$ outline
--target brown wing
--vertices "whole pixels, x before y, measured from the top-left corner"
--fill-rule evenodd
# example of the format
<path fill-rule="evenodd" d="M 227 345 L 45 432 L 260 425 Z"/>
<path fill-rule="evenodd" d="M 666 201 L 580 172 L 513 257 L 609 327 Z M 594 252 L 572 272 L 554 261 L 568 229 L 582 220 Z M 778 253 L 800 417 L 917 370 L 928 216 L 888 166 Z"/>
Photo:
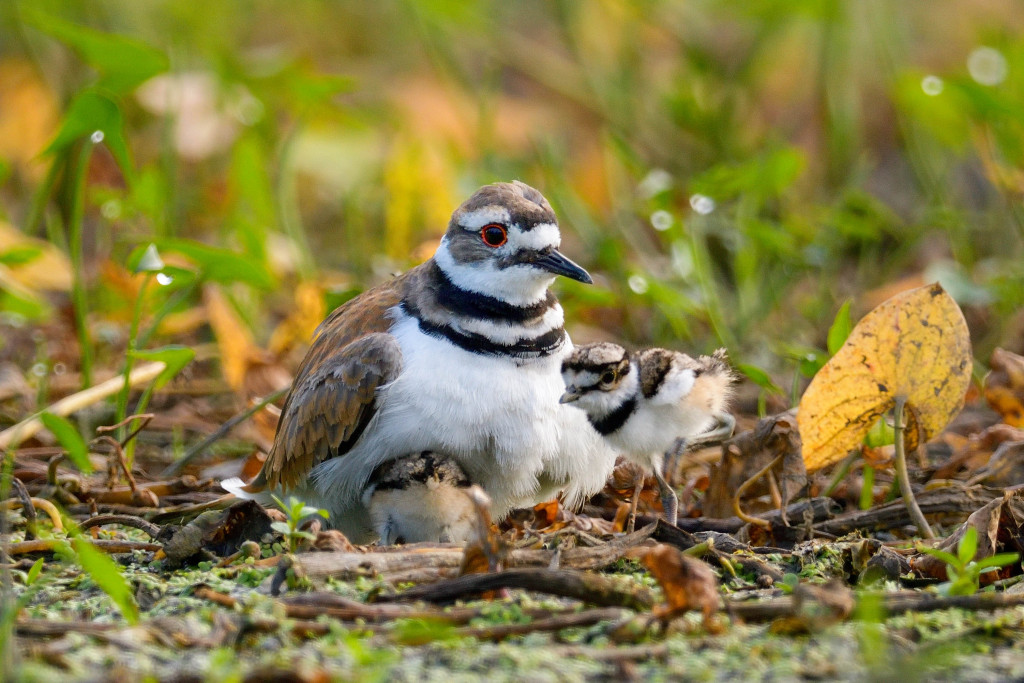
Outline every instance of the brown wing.
<path fill-rule="evenodd" d="M 299 368 L 281 414 L 274 445 L 260 473 L 246 489 L 254 493 L 269 486 L 289 489 L 301 482 L 315 465 L 324 460 L 346 453 L 357 440 L 374 413 L 376 389 L 396 378 L 401 368 L 401 352 L 396 340 L 387 332 L 391 324 L 386 312 L 400 302 L 403 286 L 415 269 L 391 281 L 361 294 L 335 310 L 319 327 L 309 350 Z"/>

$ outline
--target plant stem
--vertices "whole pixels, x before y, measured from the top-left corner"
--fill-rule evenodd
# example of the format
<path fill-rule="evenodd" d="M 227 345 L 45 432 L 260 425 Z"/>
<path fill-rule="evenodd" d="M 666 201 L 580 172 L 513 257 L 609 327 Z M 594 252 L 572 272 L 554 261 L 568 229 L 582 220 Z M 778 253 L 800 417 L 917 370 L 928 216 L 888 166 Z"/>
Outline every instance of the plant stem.
<path fill-rule="evenodd" d="M 124 381 L 123 390 L 118 394 L 115 423 L 123 422 L 127 414 L 127 407 L 130 391 L 130 386 L 128 382 L 128 378 L 133 368 L 142 311 L 146 291 L 153 277 L 153 272 L 147 272 L 139 290 L 135 303 L 131 322 L 123 373 Z M 126 458 L 129 464 L 133 461 L 134 448 L 129 443 L 126 447 Z M 119 431 L 118 440 L 122 440 L 129 431 L 130 425 L 126 425 Z"/>
<path fill-rule="evenodd" d="M 92 344 L 88 328 L 88 315 L 84 266 L 83 242 L 82 238 L 86 177 L 89 159 L 92 151 L 92 144 L 86 141 L 82 143 L 73 167 L 70 185 L 72 196 L 71 212 L 68 224 L 69 236 L 69 253 L 72 265 L 73 275 L 72 293 L 74 314 L 81 354 L 81 370 L 83 390 L 92 385 Z"/>
<path fill-rule="evenodd" d="M 166 300 L 159 310 L 152 316 L 148 326 L 138 337 L 136 341 L 137 348 L 143 348 L 147 346 L 150 338 L 156 331 L 163 319 L 170 313 L 183 301 L 189 298 L 196 289 L 201 279 L 197 276 L 193 280 L 169 297 Z"/>
<path fill-rule="evenodd" d="M 911 517 L 921 534 L 928 539 L 936 538 L 917 503 L 912 490 L 907 469 L 905 453 L 904 432 L 905 427 L 904 418 L 906 399 L 901 396 L 897 396 L 895 401 L 894 416 L 895 446 L 895 468 L 900 489 L 904 502 Z"/>
<path fill-rule="evenodd" d="M 866 510 L 871 508 L 873 504 L 874 469 L 871 465 L 865 464 L 862 473 L 863 478 L 859 506 L 860 510 Z"/>

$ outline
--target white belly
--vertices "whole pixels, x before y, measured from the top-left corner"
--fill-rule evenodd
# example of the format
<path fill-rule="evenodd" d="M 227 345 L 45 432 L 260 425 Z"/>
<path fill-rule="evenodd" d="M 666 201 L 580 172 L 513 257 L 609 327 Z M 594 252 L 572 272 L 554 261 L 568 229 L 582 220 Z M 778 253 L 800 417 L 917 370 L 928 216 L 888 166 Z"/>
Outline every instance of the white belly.
<path fill-rule="evenodd" d="M 494 516 L 499 518 L 513 508 L 531 505 L 551 496 L 565 486 L 568 498 L 574 503 L 599 490 L 613 467 L 615 454 L 589 425 L 583 412 L 557 402 L 565 388 L 560 375 L 561 353 L 517 364 L 508 359 L 471 353 L 443 340 L 422 334 L 415 319 L 399 314 L 391 331 L 403 350 L 403 369 L 396 381 L 379 392 L 379 410 L 355 448 L 348 453 L 322 463 L 314 471 L 314 485 L 328 509 L 339 512 L 361 506 L 359 499 L 369 474 L 383 461 L 426 450 L 435 450 L 455 458 L 473 482 L 481 485 L 492 499 Z"/>
<path fill-rule="evenodd" d="M 610 442 L 630 460 L 651 469 L 659 468 L 665 454 L 676 442 L 680 438 L 688 439 L 708 429 L 714 422 L 708 413 L 687 408 L 680 403 L 666 404 L 654 404 L 642 400 L 638 410 L 632 414 L 623 426 L 609 437 Z"/>

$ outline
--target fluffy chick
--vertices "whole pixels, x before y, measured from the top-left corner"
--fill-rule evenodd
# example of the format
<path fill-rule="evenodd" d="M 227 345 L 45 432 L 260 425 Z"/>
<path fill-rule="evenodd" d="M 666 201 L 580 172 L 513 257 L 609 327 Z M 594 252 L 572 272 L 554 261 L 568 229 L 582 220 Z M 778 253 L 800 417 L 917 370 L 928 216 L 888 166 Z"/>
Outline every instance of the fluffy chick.
<path fill-rule="evenodd" d="M 679 499 L 664 477 L 664 457 L 669 449 L 681 451 L 686 441 L 707 431 L 718 422 L 723 424 L 722 431 L 731 433 L 734 420 L 725 411 L 731 398 L 735 375 L 728 363 L 725 349 L 720 349 L 710 356 L 691 357 L 680 352 L 654 347 L 633 354 L 615 343 L 602 342 L 578 347 L 563 361 L 562 374 L 566 389 L 560 400 L 564 403 L 571 403 L 585 412 L 591 425 L 615 448 L 630 461 L 653 473 L 657 481 L 667 520 L 675 525 Z M 638 495 L 634 495 L 632 520 L 634 519 Z M 642 486 L 642 478 L 637 484 L 637 494 Z"/>
<path fill-rule="evenodd" d="M 381 545 L 423 542 L 464 542 L 473 537 L 476 527 L 476 510 L 468 492 L 472 484 L 456 460 L 428 451 L 386 462 L 375 470 L 363 492 L 362 501 L 367 508 Z"/>

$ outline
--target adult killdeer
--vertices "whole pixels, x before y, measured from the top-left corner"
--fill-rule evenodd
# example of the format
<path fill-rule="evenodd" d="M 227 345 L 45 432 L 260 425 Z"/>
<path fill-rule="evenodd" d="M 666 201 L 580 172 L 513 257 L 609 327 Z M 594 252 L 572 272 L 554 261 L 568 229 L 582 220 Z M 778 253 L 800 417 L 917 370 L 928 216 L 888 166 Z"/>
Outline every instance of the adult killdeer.
<path fill-rule="evenodd" d="M 455 459 L 426 451 L 422 453 L 384 462 L 374 471 L 362 495 L 362 501 L 369 513 L 373 528 L 381 544 L 428 542 L 465 542 L 473 536 L 477 522 L 476 509 L 468 494 L 471 482 Z"/>
<path fill-rule="evenodd" d="M 591 283 L 588 273 L 559 252 L 560 232 L 552 208 L 538 191 L 518 181 L 484 186 L 457 209 L 433 258 L 414 269 L 347 302 L 323 321 L 298 372 L 281 415 L 274 446 L 257 478 L 247 486 L 234 479 L 223 485 L 240 496 L 262 498 L 267 491 L 291 491 L 331 513 L 331 524 L 359 543 L 373 539 L 374 531 L 362 494 L 376 469 L 389 461 L 430 450 L 450 456 L 492 498 L 494 516 L 553 497 L 560 488 L 571 504 L 599 490 L 614 465 L 615 453 L 588 425 L 582 412 L 558 403 L 564 387 L 560 375 L 561 361 L 573 348 L 563 326 L 563 310 L 548 288 L 557 275 Z"/>
<path fill-rule="evenodd" d="M 664 455 L 670 448 L 681 451 L 686 441 L 707 431 L 717 420 L 723 424 L 722 431 L 730 434 L 735 421 L 724 412 L 731 396 L 735 376 L 727 361 L 724 349 L 695 359 L 683 353 L 659 348 L 649 349 L 633 354 L 617 344 L 604 342 L 577 347 L 563 362 L 562 373 L 566 389 L 560 400 L 583 409 L 595 429 L 629 460 L 652 472 L 658 483 L 666 518 L 671 524 L 676 524 L 678 497 L 663 474 Z M 636 485 L 632 503 L 633 520 L 643 479 L 642 474 Z"/>

